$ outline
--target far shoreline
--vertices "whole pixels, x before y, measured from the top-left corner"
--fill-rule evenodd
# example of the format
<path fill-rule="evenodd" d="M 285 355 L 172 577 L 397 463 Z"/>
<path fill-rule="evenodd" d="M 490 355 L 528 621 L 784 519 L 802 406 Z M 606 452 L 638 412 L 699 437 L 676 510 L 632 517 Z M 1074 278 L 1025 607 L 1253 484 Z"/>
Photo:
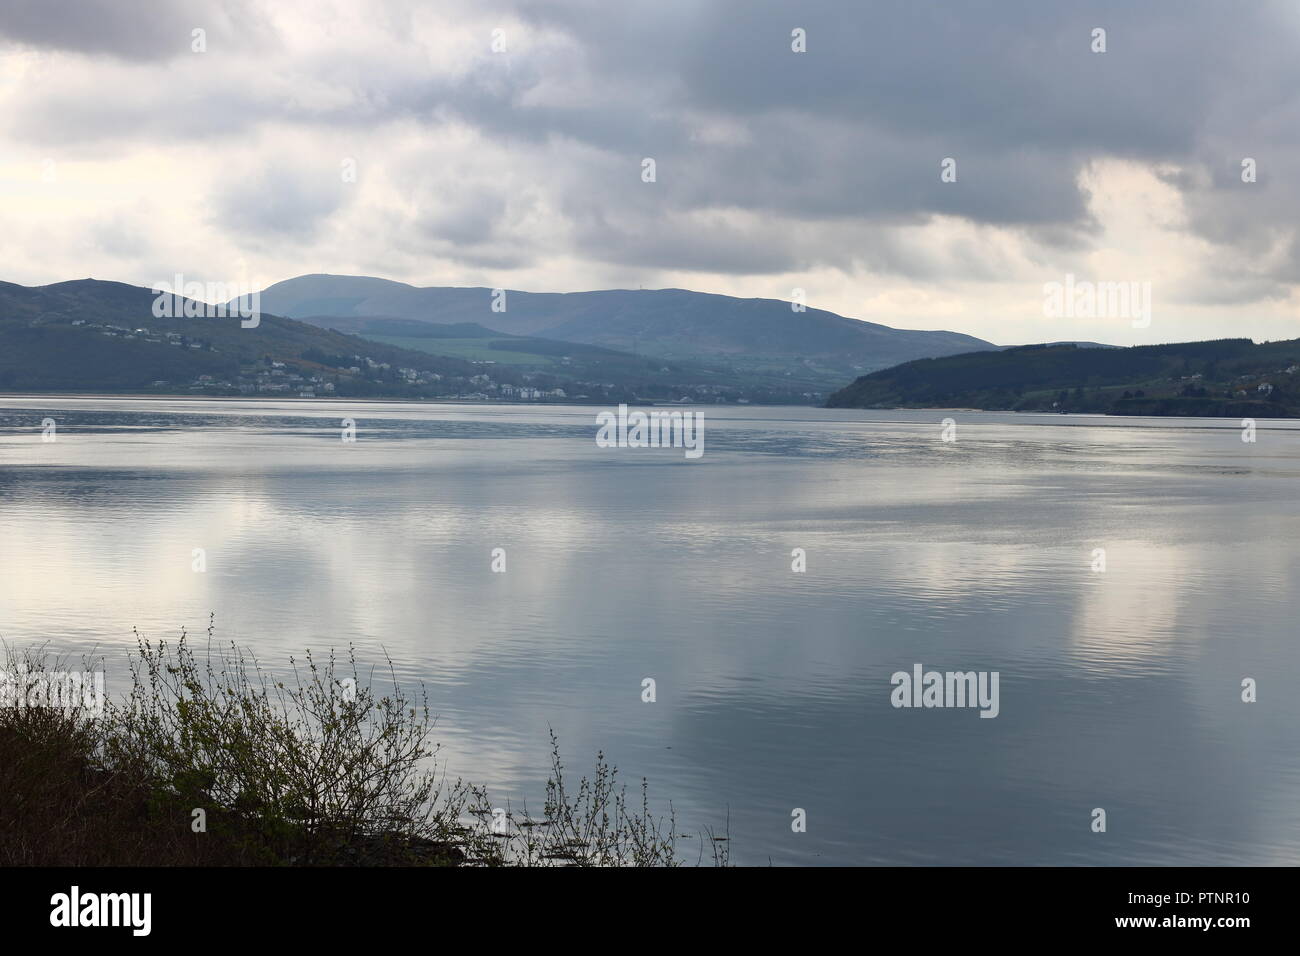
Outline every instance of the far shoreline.
<path fill-rule="evenodd" d="M 160 401 L 275 403 L 311 403 L 335 405 L 373 404 L 452 405 L 480 407 L 606 408 L 620 403 L 560 401 L 483 401 L 467 399 L 418 399 L 394 397 L 339 397 L 261 396 L 239 395 L 235 396 L 132 393 L 60 392 L 0 392 L 0 401 L 12 399 L 38 401 L 54 399 L 85 400 Z M 1230 420 L 1240 417 L 1235 415 L 1202 415 L 1198 416 L 1163 414 L 1131 415 L 1106 412 L 1063 412 L 943 406 L 887 406 L 858 408 L 776 403 L 692 403 L 643 401 L 621 403 L 633 407 L 723 408 L 732 409 L 761 408 L 801 408 L 837 412 L 855 411 L 1007 414 L 1019 416 L 1053 416 L 1073 418 L 1137 419 L 1202 420 Z M 1251 417 L 1267 421 L 1299 421 L 1300 416 L 1256 416 Z"/>
<path fill-rule="evenodd" d="M 168 400 L 179 400 L 209 402 L 274 402 L 348 404 L 371 403 L 430 405 L 448 404 L 453 405 L 542 407 L 605 407 L 619 403 L 601 402 L 553 401 L 485 401 L 460 398 L 346 397 L 322 397 L 305 398 L 294 395 L 273 396 L 265 395 L 233 395 L 229 396 L 174 393 L 0 392 L 0 399 L 29 399 L 36 400 L 61 399 Z M 692 406 L 715 407 L 713 403 L 645 402 L 623 402 L 630 406 L 668 406 L 683 407 Z M 750 403 L 759 407 L 821 407 L 810 405 L 773 405 Z M 747 407 L 733 403 L 716 407 Z"/>

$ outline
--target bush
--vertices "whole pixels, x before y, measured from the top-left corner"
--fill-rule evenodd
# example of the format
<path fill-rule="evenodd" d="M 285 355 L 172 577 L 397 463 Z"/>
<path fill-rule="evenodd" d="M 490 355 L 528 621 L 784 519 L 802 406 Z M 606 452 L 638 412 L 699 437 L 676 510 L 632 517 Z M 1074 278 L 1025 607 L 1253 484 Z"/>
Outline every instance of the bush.
<path fill-rule="evenodd" d="M 647 782 L 642 781 L 640 805 L 631 805 L 614 769 L 598 754 L 595 776 L 567 789 L 557 741 L 552 733 L 552 768 L 542 820 L 492 806 L 485 790 L 439 774 L 427 698 L 412 701 L 403 693 L 389 664 L 390 691 L 379 696 L 361 676 L 356 657 L 290 660 L 290 678 L 274 680 L 249 653 L 234 646 L 215 652 L 209 625 L 206 655 L 196 656 L 184 631 L 174 643 L 137 638 L 130 692 L 97 719 L 83 709 L 0 708 L 0 865 L 371 865 L 678 866 L 676 818 L 659 819 L 650 812 Z M 8 672 L 48 673 L 44 650 L 20 654 L 6 647 Z M 727 863 L 727 837 L 701 836 L 700 862 L 706 838 L 713 864 Z"/>

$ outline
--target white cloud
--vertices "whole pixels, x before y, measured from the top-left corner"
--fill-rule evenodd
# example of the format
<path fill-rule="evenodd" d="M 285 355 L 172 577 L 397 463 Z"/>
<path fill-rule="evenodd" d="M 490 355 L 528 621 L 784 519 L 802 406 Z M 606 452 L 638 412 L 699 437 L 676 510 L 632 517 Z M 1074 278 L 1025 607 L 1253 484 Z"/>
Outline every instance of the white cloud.
<path fill-rule="evenodd" d="M 195 0 L 162 12 L 149 3 L 97 5 L 77 23 L 58 23 L 61 4 L 17 4 L 0 17 L 0 95 L 0 248 L 7 280 L 35 284 L 89 275 L 145 284 L 178 271 L 219 280 L 246 268 L 266 283 L 307 272 L 375 274 L 421 284 L 485 285 L 553 291 L 644 285 L 782 298 L 802 286 L 816 306 L 897 326 L 956 329 L 1001 342 L 1083 338 L 1115 342 L 1162 341 L 1218 335 L 1296 336 L 1300 254 L 1294 235 L 1300 192 L 1287 170 L 1299 169 L 1296 18 L 1267 2 L 1228 19 L 1211 3 L 1142 9 L 1104 3 L 1114 44 L 1108 60 L 1072 53 L 1076 16 L 1019 2 L 941 30 L 928 12 L 892 8 L 876 18 L 817 1 L 801 11 L 811 32 L 808 54 L 789 52 L 787 12 L 777 5 L 452 3 L 283 3 L 256 6 Z M 1152 281 L 1156 312 L 1151 328 L 1043 318 L 1041 285 L 1064 274 Z M 1259 183 L 1241 184 L 1236 167 L 1243 154 L 1259 158 Z M 957 156 L 959 182 L 939 183 L 938 159 Z M 208 28 L 208 53 L 190 53 L 189 30 Z M 642 157 L 657 159 L 658 182 L 640 182 Z M 356 160 L 357 182 L 343 182 L 340 163 Z M 492 52 L 492 30 L 502 30 L 506 52 Z"/>

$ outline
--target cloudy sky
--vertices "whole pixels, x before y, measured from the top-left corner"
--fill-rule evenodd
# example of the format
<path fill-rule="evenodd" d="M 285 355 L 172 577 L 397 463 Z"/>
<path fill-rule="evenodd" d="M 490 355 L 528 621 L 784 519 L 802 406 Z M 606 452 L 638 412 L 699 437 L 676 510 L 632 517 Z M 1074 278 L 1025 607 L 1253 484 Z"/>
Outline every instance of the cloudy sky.
<path fill-rule="evenodd" d="M 469 285 L 547 291 L 673 286 L 743 296 L 787 298 L 802 288 L 810 305 L 899 327 L 956 329 L 1002 343 L 1084 338 L 1124 344 L 1240 335 L 1269 339 L 1300 337 L 1300 5 L 1285 1 L 1073 2 L 970 0 L 853 3 L 825 0 L 434 0 L 275 0 L 4 0 L 0 16 L 0 279 L 31 285 L 89 276 L 147 285 L 173 277 L 263 285 L 303 273 L 369 274 L 425 285 Z M 1064 319 L 1044 315 L 1044 282 L 1150 282 L 1150 327 L 1121 318 Z M 956 182 L 941 182 L 941 162 L 956 160 Z M 792 50 L 794 29 L 806 31 L 806 53 Z M 655 182 L 642 181 L 643 159 L 655 159 Z M 1242 182 L 1245 158 L 1254 159 L 1256 182 Z M 1105 29 L 1105 52 L 1094 52 L 1094 29 Z"/>

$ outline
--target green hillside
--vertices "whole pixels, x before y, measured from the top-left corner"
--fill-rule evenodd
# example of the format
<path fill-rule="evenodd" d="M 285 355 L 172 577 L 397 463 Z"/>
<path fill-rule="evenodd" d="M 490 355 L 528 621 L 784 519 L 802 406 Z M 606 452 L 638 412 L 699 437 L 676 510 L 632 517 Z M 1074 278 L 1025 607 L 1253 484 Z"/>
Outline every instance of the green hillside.
<path fill-rule="evenodd" d="M 1111 349 L 1080 348 L 1074 345 L 1029 346 L 914 361 L 866 375 L 832 395 L 826 406 L 842 408 L 897 407 L 967 407 L 996 410 L 1088 412 L 1135 415 L 1300 417 L 1300 339 L 1258 344 L 1248 339 L 1223 340 Z"/>
<path fill-rule="evenodd" d="M 452 356 L 475 361 L 492 361 L 504 364 L 529 366 L 554 364 L 554 360 L 543 355 L 495 347 L 506 340 L 474 338 L 461 339 L 448 337 L 433 338 L 413 336 L 368 335 L 369 339 L 400 347 L 439 355 Z"/>
<path fill-rule="evenodd" d="M 631 402 L 662 401 L 786 403 L 819 403 L 825 393 L 805 378 L 791 375 L 740 373 L 731 368 L 641 356 L 597 346 L 495 332 L 475 323 L 442 325 L 397 318 L 365 321 L 363 334 L 263 313 L 256 327 L 243 328 L 239 317 L 155 316 L 156 295 L 149 289 L 111 282 L 80 280 L 35 288 L 0 282 L 0 392 L 86 392 L 310 397 L 383 397 L 457 400 Z"/>
<path fill-rule="evenodd" d="M 0 391 L 193 392 L 227 394 L 298 394 L 307 390 L 342 396 L 398 395 L 417 394 L 421 385 L 447 380 L 468 380 L 478 371 L 471 362 L 405 350 L 272 315 L 262 315 L 256 328 L 243 328 L 238 317 L 155 317 L 152 291 L 119 283 L 84 280 L 33 288 L 0 282 Z"/>
<path fill-rule="evenodd" d="M 677 289 L 608 290 L 566 293 L 537 293 L 509 290 L 500 299 L 488 288 L 419 287 L 372 277 L 313 275 L 293 278 L 268 287 L 262 294 L 266 309 L 337 329 L 360 330 L 338 323 L 359 319 L 370 325 L 378 316 L 431 325 L 481 323 L 504 334 L 535 337 L 596 346 L 671 362 L 704 363 L 743 375 L 808 382 L 811 389 L 825 393 L 856 373 L 888 367 L 914 358 L 946 355 L 993 347 L 989 342 L 956 332 L 898 329 L 810 307 L 797 312 L 787 300 L 742 298 Z"/>

